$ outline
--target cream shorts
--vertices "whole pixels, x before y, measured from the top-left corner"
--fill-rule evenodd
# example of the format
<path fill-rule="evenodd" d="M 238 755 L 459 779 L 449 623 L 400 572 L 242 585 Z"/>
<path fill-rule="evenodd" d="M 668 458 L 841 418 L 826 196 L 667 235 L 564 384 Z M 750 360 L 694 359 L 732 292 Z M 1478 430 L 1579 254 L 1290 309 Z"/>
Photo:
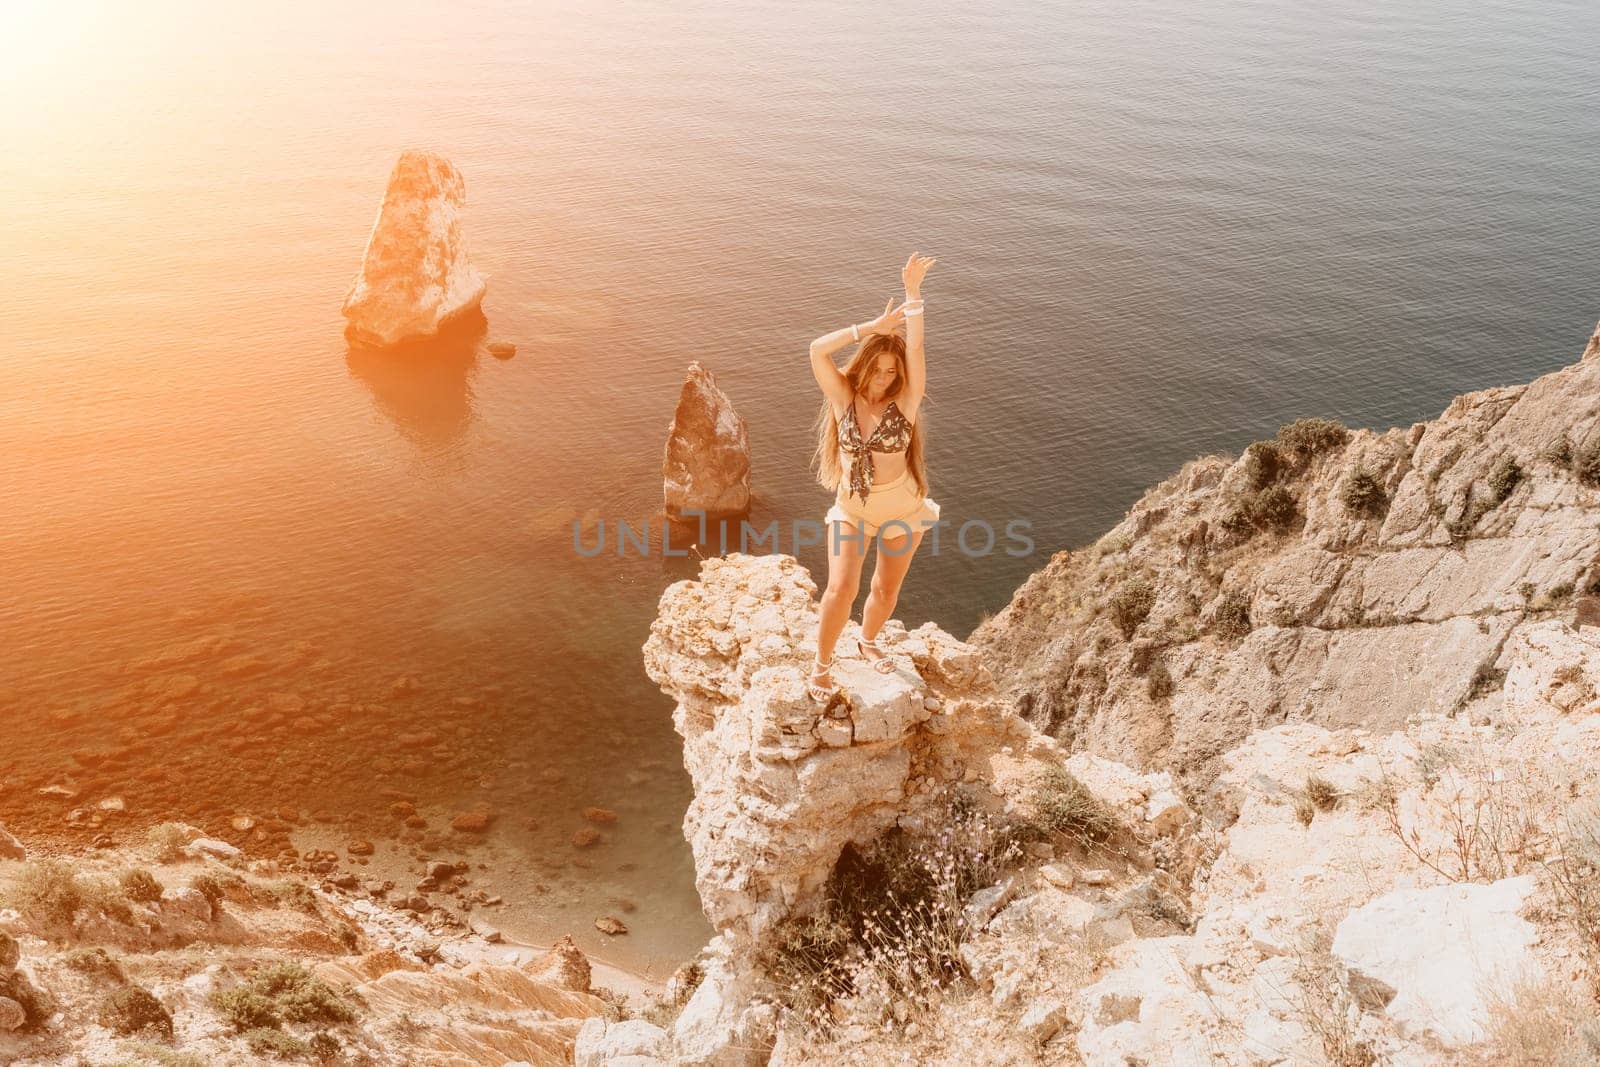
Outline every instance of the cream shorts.
<path fill-rule="evenodd" d="M 908 469 L 897 478 L 873 486 L 865 503 L 856 495 L 850 493 L 847 479 L 841 482 L 834 505 L 827 511 L 828 547 L 834 546 L 834 523 L 843 522 L 860 525 L 868 538 L 876 537 L 881 527 L 892 520 L 899 520 L 906 525 L 895 524 L 886 533 L 891 538 L 903 537 L 908 533 L 924 532 L 928 525 L 940 519 L 940 505 L 930 498 L 919 495 L 915 481 Z M 840 532 L 839 538 L 850 536 L 847 532 Z"/>

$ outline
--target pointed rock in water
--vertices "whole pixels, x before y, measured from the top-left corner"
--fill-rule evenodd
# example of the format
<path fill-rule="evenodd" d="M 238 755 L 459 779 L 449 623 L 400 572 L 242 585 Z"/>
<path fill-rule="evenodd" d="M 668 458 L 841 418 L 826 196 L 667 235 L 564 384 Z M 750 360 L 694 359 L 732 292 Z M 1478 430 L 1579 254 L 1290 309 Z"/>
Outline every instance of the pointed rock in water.
<path fill-rule="evenodd" d="M 445 158 L 430 152 L 403 151 L 389 179 L 387 189 L 364 254 L 361 269 L 344 300 L 343 313 L 348 321 L 346 333 L 353 341 L 378 348 L 433 336 L 452 320 L 478 309 L 487 284 L 470 263 L 461 232 L 461 212 L 466 198 L 463 175 Z"/>
<path fill-rule="evenodd" d="M 730 400 L 716 384 L 714 375 L 696 361 L 689 365 L 667 441 L 663 468 L 665 509 L 673 519 L 683 519 L 685 511 L 699 511 L 710 517 L 747 515 L 750 501 L 750 462 L 746 421 L 736 413 Z"/>

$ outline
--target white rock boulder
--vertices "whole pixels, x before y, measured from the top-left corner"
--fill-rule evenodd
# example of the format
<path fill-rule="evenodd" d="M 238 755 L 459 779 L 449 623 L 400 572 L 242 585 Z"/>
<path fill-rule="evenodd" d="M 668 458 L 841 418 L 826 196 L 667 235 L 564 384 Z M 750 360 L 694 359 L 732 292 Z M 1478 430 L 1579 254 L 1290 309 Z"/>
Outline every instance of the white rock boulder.
<path fill-rule="evenodd" d="M 1359 1004 L 1384 1012 L 1402 1035 L 1414 1039 L 1429 1037 L 1453 1048 L 1484 1040 L 1493 996 L 1506 996 L 1521 980 L 1538 978 L 1540 966 L 1531 950 L 1538 938 L 1537 929 L 1519 914 L 1537 887 L 1534 876 L 1525 875 L 1484 885 L 1463 883 L 1390 892 L 1351 912 L 1340 924 L 1331 949 L 1345 971 L 1346 984 Z"/>

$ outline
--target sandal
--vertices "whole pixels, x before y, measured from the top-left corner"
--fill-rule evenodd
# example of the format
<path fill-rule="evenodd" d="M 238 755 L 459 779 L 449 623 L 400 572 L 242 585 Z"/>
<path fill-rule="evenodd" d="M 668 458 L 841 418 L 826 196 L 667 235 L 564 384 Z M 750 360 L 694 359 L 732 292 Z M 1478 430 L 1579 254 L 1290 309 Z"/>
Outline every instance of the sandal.
<path fill-rule="evenodd" d="M 891 673 L 895 669 L 894 664 L 885 651 L 876 643 L 876 639 L 870 641 L 857 637 L 856 642 L 863 657 L 872 663 L 874 669 L 881 674 Z M 868 649 L 878 654 L 876 658 L 867 655 Z"/>
<path fill-rule="evenodd" d="M 813 662 L 818 669 L 808 676 L 807 690 L 812 699 L 819 702 L 827 701 L 839 691 L 836 683 L 826 687 L 820 684 L 815 680 L 820 676 L 828 674 L 834 663 L 833 659 L 824 665 L 818 656 Z"/>

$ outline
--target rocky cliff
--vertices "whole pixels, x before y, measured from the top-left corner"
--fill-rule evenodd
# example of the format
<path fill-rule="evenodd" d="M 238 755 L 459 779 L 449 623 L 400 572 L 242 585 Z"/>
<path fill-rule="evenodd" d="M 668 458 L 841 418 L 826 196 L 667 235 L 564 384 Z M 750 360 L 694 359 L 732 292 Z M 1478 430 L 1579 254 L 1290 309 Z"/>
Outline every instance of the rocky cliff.
<path fill-rule="evenodd" d="M 1095 546 L 1058 554 L 964 644 L 933 626 L 884 628 L 898 671 L 886 678 L 843 656 L 834 672 L 845 692 L 826 708 L 807 701 L 802 681 L 815 622 L 815 584 L 791 557 L 727 556 L 666 590 L 644 654 L 647 672 L 671 697 L 696 795 L 684 819 L 703 904 L 719 934 L 680 983 L 683 1012 L 641 1060 L 597 1056 L 588 1062 L 714 1064 L 886 1063 L 1287 1064 L 1599 1063 L 1600 1033 L 1591 1012 L 1600 969 L 1600 630 L 1586 624 L 1600 579 L 1600 333 L 1582 361 L 1531 383 L 1461 396 L 1437 420 L 1379 434 L 1307 419 L 1236 457 L 1200 458 L 1150 492 Z"/>
<path fill-rule="evenodd" d="M 1164 767 L 1198 785 L 1218 771 L 1220 755 L 1256 729 L 1288 722 L 1393 729 L 1417 712 L 1494 716 L 1512 638 L 1533 625 L 1572 610 L 1574 600 L 1600 588 L 1600 340 L 1582 360 L 1524 385 L 1501 386 L 1458 396 L 1436 420 L 1376 433 L 1311 418 L 1284 427 L 1275 440 L 1256 442 L 1237 457 L 1200 457 L 1146 493 L 1117 526 L 1088 548 L 1059 552 L 970 637 L 1025 717 L 1072 748 L 1085 748 L 1143 767 Z"/>

